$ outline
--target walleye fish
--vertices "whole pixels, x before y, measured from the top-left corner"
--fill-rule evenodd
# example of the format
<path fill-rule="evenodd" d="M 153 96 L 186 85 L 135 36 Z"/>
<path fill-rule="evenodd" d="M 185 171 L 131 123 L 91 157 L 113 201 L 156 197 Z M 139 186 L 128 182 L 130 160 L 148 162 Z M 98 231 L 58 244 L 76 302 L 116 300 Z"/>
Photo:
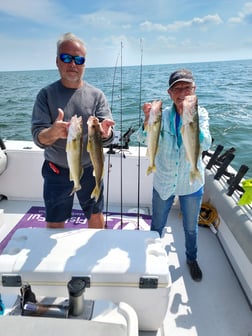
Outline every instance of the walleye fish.
<path fill-rule="evenodd" d="M 95 116 L 90 116 L 87 122 L 88 126 L 88 138 L 87 151 L 89 152 L 90 156 L 94 169 L 93 173 L 95 177 L 96 185 L 92 192 L 91 197 L 92 198 L 94 197 L 96 201 L 97 201 L 100 195 L 101 189 L 100 191 L 101 182 L 103 177 L 104 169 L 104 158 L 102 141 L 101 132 L 100 126 L 98 118 L 94 117 Z"/>
<path fill-rule="evenodd" d="M 75 192 L 81 189 L 80 180 L 83 173 L 83 169 L 81 165 L 81 160 L 83 144 L 82 140 L 83 138 L 83 133 L 82 116 L 78 117 L 75 114 L 71 119 L 69 128 L 68 133 L 66 147 L 67 156 L 67 160 L 69 168 L 69 179 L 74 182 L 74 186 L 71 195 Z"/>
<path fill-rule="evenodd" d="M 202 181 L 202 177 L 198 169 L 197 165 L 198 159 L 200 155 L 199 130 L 198 104 L 197 95 L 189 95 L 191 96 L 186 96 L 183 102 L 182 126 L 181 131 L 183 143 L 185 147 L 187 156 L 191 166 L 190 175 L 190 185 L 197 179 Z"/>
<path fill-rule="evenodd" d="M 147 155 L 149 158 L 149 165 L 146 172 L 146 176 L 156 171 L 155 159 L 158 148 L 159 138 L 161 126 L 162 106 L 162 101 L 153 100 L 151 108 L 148 123 L 146 130 L 147 130 Z"/>

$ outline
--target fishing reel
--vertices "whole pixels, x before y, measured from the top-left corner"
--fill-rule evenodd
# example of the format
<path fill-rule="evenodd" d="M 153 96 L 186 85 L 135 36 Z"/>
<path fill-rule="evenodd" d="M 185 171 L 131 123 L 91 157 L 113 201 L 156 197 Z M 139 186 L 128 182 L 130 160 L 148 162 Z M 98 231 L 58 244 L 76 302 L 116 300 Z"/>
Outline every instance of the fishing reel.
<path fill-rule="evenodd" d="M 135 132 L 135 129 L 131 127 L 129 127 L 129 129 L 124 133 L 122 137 L 120 137 L 120 131 L 115 131 L 115 135 L 114 140 L 109 146 L 107 146 L 109 149 L 108 154 L 115 154 L 115 151 L 112 149 L 129 149 L 129 144 L 131 135 Z"/>
<path fill-rule="evenodd" d="M 129 148 L 130 136 L 135 132 L 135 128 L 134 130 L 131 126 L 124 134 L 121 139 L 118 139 L 124 143 L 124 149 L 128 149 Z"/>

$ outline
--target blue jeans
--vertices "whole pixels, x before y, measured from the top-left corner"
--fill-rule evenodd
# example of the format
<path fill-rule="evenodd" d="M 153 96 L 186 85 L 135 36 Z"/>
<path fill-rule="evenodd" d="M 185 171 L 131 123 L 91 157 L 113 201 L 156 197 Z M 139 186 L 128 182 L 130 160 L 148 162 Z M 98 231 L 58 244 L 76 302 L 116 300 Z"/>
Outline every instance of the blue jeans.
<path fill-rule="evenodd" d="M 197 259 L 197 251 L 198 229 L 198 219 L 201 206 L 203 191 L 203 187 L 196 192 L 192 194 L 187 195 L 179 196 L 180 206 L 183 218 L 183 225 L 185 237 L 185 244 L 186 256 L 188 261 L 193 261 Z M 158 232 L 161 237 L 163 229 L 166 225 L 167 219 L 174 200 L 174 195 L 170 196 L 167 200 L 162 200 L 159 195 L 157 191 L 153 187 L 152 210 L 152 217 L 151 230 Z"/>

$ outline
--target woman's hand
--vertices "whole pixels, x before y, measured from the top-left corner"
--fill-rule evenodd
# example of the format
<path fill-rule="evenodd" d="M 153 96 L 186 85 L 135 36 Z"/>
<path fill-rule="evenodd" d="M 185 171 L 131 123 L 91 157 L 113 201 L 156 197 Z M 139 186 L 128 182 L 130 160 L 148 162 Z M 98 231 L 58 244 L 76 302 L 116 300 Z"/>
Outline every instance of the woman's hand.
<path fill-rule="evenodd" d="M 146 102 L 145 104 L 144 102 L 142 109 L 145 115 L 144 126 L 145 129 L 146 127 L 147 126 L 150 114 L 150 109 L 151 111 L 152 104 L 148 102 Z"/>

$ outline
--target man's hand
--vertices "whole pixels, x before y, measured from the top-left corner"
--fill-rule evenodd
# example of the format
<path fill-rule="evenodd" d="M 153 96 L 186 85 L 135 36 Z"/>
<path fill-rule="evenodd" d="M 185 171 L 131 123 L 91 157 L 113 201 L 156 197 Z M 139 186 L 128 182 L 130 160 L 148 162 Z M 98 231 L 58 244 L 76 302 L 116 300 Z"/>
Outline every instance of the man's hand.
<path fill-rule="evenodd" d="M 101 129 L 102 138 L 106 139 L 107 137 L 108 139 L 111 135 L 112 130 L 112 126 L 114 126 L 115 122 L 112 120 L 110 119 L 106 119 L 104 120 L 100 123 Z"/>
<path fill-rule="evenodd" d="M 58 108 L 58 116 L 51 128 L 51 130 L 56 138 L 59 139 L 63 139 L 67 138 L 69 125 L 70 125 L 70 121 L 68 122 L 63 121 L 64 117 L 64 112 L 62 109 Z"/>
<path fill-rule="evenodd" d="M 54 122 L 50 128 L 44 129 L 39 133 L 38 138 L 39 142 L 43 145 L 48 145 L 46 146 L 52 145 L 55 141 L 59 139 L 63 139 L 67 138 L 69 125 L 70 125 L 70 122 L 67 122 L 63 121 L 64 117 L 64 112 L 63 110 L 59 108 L 58 110 L 58 114 L 57 118 Z"/>

